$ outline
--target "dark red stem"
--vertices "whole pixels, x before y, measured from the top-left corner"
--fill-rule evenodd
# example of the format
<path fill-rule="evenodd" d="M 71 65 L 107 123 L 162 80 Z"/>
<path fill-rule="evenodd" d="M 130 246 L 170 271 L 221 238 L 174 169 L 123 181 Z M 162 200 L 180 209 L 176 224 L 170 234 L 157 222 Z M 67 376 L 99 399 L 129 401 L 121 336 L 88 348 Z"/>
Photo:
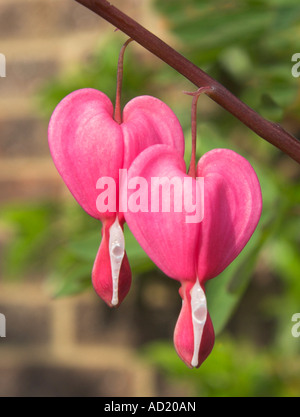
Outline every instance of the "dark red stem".
<path fill-rule="evenodd" d="M 123 123 L 122 122 L 122 117 L 121 102 L 122 84 L 123 80 L 124 54 L 127 47 L 129 43 L 133 41 L 133 39 L 129 38 L 124 44 L 121 49 L 119 56 L 118 64 L 117 77 L 117 81 L 116 98 L 115 105 L 114 120 L 119 124 Z"/>
<path fill-rule="evenodd" d="M 300 141 L 286 131 L 278 124 L 269 121 L 265 119 L 244 103 L 235 96 L 221 84 L 207 74 L 156 36 L 150 32 L 138 23 L 105 0 L 74 0 L 85 6 L 109 22 L 174 69 L 198 87 L 203 87 L 210 86 L 210 91 L 205 93 L 211 98 L 243 123 L 261 137 L 278 148 L 300 164 Z"/>
<path fill-rule="evenodd" d="M 197 134 L 197 110 L 198 100 L 201 94 L 206 93 L 210 91 L 210 87 L 201 87 L 195 92 L 184 92 L 185 94 L 190 95 L 193 97 L 192 103 L 191 116 L 191 125 L 192 145 L 191 160 L 189 169 L 188 174 L 194 178 L 196 178 L 196 156 Z"/>

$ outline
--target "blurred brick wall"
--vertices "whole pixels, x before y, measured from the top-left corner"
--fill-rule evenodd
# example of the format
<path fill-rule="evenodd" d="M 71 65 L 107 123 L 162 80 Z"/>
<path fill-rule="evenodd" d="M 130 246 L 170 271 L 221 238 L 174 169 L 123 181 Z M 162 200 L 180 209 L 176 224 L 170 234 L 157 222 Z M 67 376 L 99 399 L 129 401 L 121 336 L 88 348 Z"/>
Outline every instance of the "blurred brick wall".
<path fill-rule="evenodd" d="M 134 294 L 121 313 L 110 312 L 93 293 L 60 300 L 51 300 L 42 278 L 30 284 L 0 284 L 0 312 L 7 316 L 7 338 L 0 338 L 0 396 L 45 396 L 49 395 L 72 396 L 148 396 L 157 395 L 156 376 L 154 371 L 137 357 L 135 349 L 137 338 L 141 337 L 141 328 L 151 333 L 151 323 L 156 313 L 156 319 L 163 318 L 163 326 L 172 334 L 174 324 L 165 309 L 167 303 L 158 295 L 165 289 L 158 284 L 155 310 L 151 306 L 151 298 L 144 301 L 144 306 L 150 305 L 144 321 L 136 310 Z M 38 115 L 35 100 L 36 92 L 49 77 L 54 77 L 67 68 L 84 59 L 92 52 L 102 35 L 113 28 L 105 22 L 72 0 L 1 0 L 0 11 L 0 52 L 7 57 L 7 78 L 0 78 L 0 203 L 28 201 L 61 197 L 65 192 L 65 188 L 50 159 L 47 142 L 47 122 Z M 148 0 L 121 0 L 113 3 L 143 22 L 151 22 L 151 16 L 148 12 Z M 139 320 L 136 326 L 132 325 L 132 320 Z"/>
<path fill-rule="evenodd" d="M 91 294 L 57 300 L 51 300 L 39 285 L 1 286 L 0 301 L 1 311 L 6 317 L 6 338 L 0 338 L 0 396 L 155 396 L 155 376 L 149 366 L 139 360 L 132 346 L 132 335 L 130 331 L 130 318 L 128 306 L 117 315 L 112 313 L 113 319 L 101 300 Z"/>

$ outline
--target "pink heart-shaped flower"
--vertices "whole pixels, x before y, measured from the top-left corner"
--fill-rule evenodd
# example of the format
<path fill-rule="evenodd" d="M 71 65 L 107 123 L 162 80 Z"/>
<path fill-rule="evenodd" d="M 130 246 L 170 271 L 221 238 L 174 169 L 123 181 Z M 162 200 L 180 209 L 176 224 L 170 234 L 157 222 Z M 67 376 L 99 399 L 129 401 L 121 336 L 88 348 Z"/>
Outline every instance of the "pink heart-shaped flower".
<path fill-rule="evenodd" d="M 197 169 L 197 178 L 203 178 L 203 183 L 198 182 L 185 173 L 186 169 L 182 156 L 173 149 L 164 145 L 155 145 L 142 152 L 133 162 L 128 172 L 128 182 L 138 177 L 144 178 L 149 186 L 144 190 L 147 195 L 148 207 L 146 211 L 131 212 L 129 208 L 125 214 L 125 218 L 131 231 L 148 255 L 165 274 L 180 281 L 185 280 L 195 280 L 197 276 L 201 283 L 220 274 L 236 257 L 244 247 L 255 230 L 261 214 L 262 204 L 261 190 L 256 174 L 247 160 L 233 151 L 226 149 L 215 149 L 204 155 L 199 161 Z M 154 178 L 166 179 L 165 184 L 166 194 L 161 198 L 169 200 L 169 187 L 171 191 L 169 208 L 164 213 L 161 206 L 158 212 L 151 209 L 158 204 L 150 197 L 159 195 L 158 189 L 161 183 Z M 192 216 L 193 201 L 197 201 L 196 194 L 197 189 L 199 197 L 195 211 L 204 212 L 203 219 L 199 222 L 191 223 L 187 220 Z M 182 185 L 182 192 L 176 193 L 170 182 L 176 178 Z M 177 212 L 173 209 L 178 199 L 182 201 L 182 210 Z M 131 190 L 128 195 L 128 204 L 135 192 Z M 198 188 L 203 186 L 203 194 Z"/>
<path fill-rule="evenodd" d="M 128 173 L 128 184 L 136 178 L 143 178 L 145 182 L 144 188 L 137 191 L 129 191 L 128 198 L 129 209 L 125 214 L 125 218 L 131 231 L 145 251 L 157 266 L 168 276 L 181 282 L 182 286 L 181 293 L 183 305 L 175 331 L 174 342 L 179 356 L 190 366 L 199 367 L 213 346 L 213 332 L 206 304 L 204 285 L 206 281 L 217 276 L 237 257 L 252 235 L 258 223 L 262 208 L 262 199 L 260 185 L 254 170 L 245 158 L 228 149 L 218 149 L 210 151 L 201 158 L 197 167 L 197 179 L 188 176 L 182 156 L 173 149 L 164 145 L 154 145 L 141 153 L 133 162 Z M 130 210 L 130 201 L 138 191 L 140 199 L 148 203 L 145 210 Z M 164 191 L 159 194 L 160 183 Z M 156 201 L 160 197 L 160 204 Z"/>
<path fill-rule="evenodd" d="M 100 246 L 93 270 L 92 279 L 97 293 L 110 305 L 118 305 L 130 287 L 131 275 L 125 251 L 119 259 L 115 259 L 113 253 L 123 242 L 115 242 L 110 251 L 107 246 L 110 234 L 114 234 L 117 240 L 123 241 L 122 230 L 124 219 L 123 213 L 118 210 L 119 202 L 119 170 L 128 168 L 135 157 L 148 146 L 161 143 L 174 147 L 182 156 L 184 152 L 184 139 L 182 129 L 176 116 L 168 106 L 156 98 L 148 96 L 136 97 L 125 106 L 123 114 L 123 123 L 119 124 L 113 119 L 113 105 L 107 96 L 101 92 L 93 89 L 82 89 L 72 93 L 62 100 L 55 110 L 51 118 L 48 132 L 50 151 L 57 169 L 75 199 L 88 214 L 104 222 L 109 221 L 103 234 L 106 238 L 105 242 Z M 102 208 L 98 202 L 100 190 L 105 188 L 103 179 L 109 179 L 112 189 L 109 196 L 113 201 L 112 206 Z M 109 272 L 114 268 L 121 278 L 118 282 L 118 290 L 120 297 L 114 297 L 115 290 L 112 276 L 109 284 Z"/>
<path fill-rule="evenodd" d="M 177 118 L 170 108 L 158 99 L 148 96 L 141 96 L 132 100 L 125 106 L 123 114 L 123 123 L 119 125 L 113 118 L 113 106 L 109 98 L 100 91 L 92 89 L 82 89 L 72 93 L 62 100 L 56 108 L 50 120 L 48 134 L 50 151 L 56 167 L 74 197 L 85 211 L 93 217 L 102 220 L 108 217 L 115 217 L 116 213 L 104 212 L 99 212 L 96 203 L 99 192 L 96 187 L 98 180 L 104 177 L 109 177 L 116 183 L 118 199 L 119 169 L 128 169 L 134 158 L 148 146 L 161 143 L 171 146 L 183 155 L 184 151 L 184 139 L 181 127 Z"/>

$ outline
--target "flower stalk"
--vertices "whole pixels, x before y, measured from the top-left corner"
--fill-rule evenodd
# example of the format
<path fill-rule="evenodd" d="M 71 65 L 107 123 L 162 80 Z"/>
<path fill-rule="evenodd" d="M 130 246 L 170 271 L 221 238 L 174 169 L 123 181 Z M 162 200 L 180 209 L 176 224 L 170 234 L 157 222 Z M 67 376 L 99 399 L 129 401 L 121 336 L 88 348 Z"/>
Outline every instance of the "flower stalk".
<path fill-rule="evenodd" d="M 184 93 L 193 97 L 192 103 L 191 116 L 191 127 L 192 143 L 192 147 L 191 160 L 189 169 L 188 174 L 194 178 L 196 178 L 196 156 L 197 134 L 197 110 L 198 100 L 201 94 L 205 93 L 210 91 L 210 87 L 201 87 L 195 92 L 184 92 Z"/>
<path fill-rule="evenodd" d="M 127 47 L 133 40 L 133 39 L 129 38 L 124 44 L 121 49 L 119 56 L 118 64 L 117 77 L 116 99 L 115 104 L 114 120 L 119 124 L 123 123 L 122 122 L 121 98 L 123 78 L 124 58 L 125 51 Z"/>

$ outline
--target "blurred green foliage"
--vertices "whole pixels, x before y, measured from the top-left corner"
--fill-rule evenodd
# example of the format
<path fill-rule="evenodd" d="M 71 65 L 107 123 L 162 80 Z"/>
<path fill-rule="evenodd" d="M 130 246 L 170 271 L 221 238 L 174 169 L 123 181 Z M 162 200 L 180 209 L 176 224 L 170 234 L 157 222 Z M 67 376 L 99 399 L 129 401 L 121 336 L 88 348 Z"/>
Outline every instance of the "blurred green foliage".
<path fill-rule="evenodd" d="M 300 368 L 297 356 L 292 356 L 282 352 L 274 352 L 270 350 L 260 350 L 242 340 L 234 340 L 227 335 L 219 337 L 208 360 L 202 364 L 200 369 L 187 370 L 186 365 L 179 360 L 171 344 L 156 342 L 143 348 L 143 355 L 148 358 L 166 374 L 170 389 L 177 390 L 179 385 L 186 391 L 188 396 L 217 397 L 298 397 L 300 388 L 299 374 Z"/>
<path fill-rule="evenodd" d="M 181 41 L 187 57 L 226 85 L 244 101 L 259 112 L 265 117 L 275 121 L 280 119 L 285 109 L 291 104 L 297 93 L 297 81 L 291 75 L 291 56 L 299 50 L 300 44 L 299 36 L 300 6 L 298 0 L 234 0 L 194 1 L 168 0 L 162 1 L 156 0 L 155 5 L 164 15 L 171 30 Z"/>
<path fill-rule="evenodd" d="M 217 336 L 216 348 L 200 370 L 190 371 L 177 357 L 171 341 L 156 342 L 144 349 L 144 357 L 163 371 L 174 384 L 186 381 L 192 394 L 204 396 L 260 396 L 300 395 L 299 362 L 300 340 L 291 336 L 291 316 L 300 310 L 300 205 L 299 166 L 246 128 L 230 115 L 204 97 L 199 100 L 199 137 L 198 156 L 216 147 L 230 148 L 246 157 L 253 165 L 261 182 L 264 204 L 262 218 L 258 228 L 243 252 L 221 275 L 207 284 L 208 305 Z M 299 113 L 300 109 L 299 80 L 291 76 L 291 56 L 300 50 L 300 6 L 298 0 L 249 0 L 245 1 L 203 0 L 156 0 L 155 4 L 166 26 L 175 37 L 182 53 L 221 82 L 248 104 L 266 117 L 284 124 L 296 133 L 300 131 Z M 26 275 L 32 269 L 46 272 L 52 293 L 56 296 L 65 296 L 78 293 L 91 287 L 90 276 L 93 263 L 101 238 L 100 223 L 86 215 L 76 202 L 69 201 L 61 205 L 46 203 L 23 207 L 10 205 L 0 209 L 1 226 L 8 228 L 11 238 L 3 257 L 3 274 L 7 277 Z M 138 48 L 131 46 L 126 51 L 123 96 L 124 103 L 139 94 L 153 94 L 166 102 L 174 109 L 182 124 L 186 135 L 186 161 L 188 165 L 191 150 L 190 125 L 190 99 L 182 94 L 182 89 L 193 88 L 171 69 L 156 60 L 144 61 L 139 54 Z M 76 89 L 90 87 L 103 91 L 114 101 L 118 52 L 125 39 L 118 33 L 107 38 L 105 42 L 87 62 L 47 84 L 40 95 L 38 103 L 45 117 L 49 118 L 56 105 L 66 95 Z M 266 275 L 273 286 L 280 282 L 280 291 L 266 296 L 261 304 L 252 306 L 258 310 L 262 321 L 266 319 L 275 320 L 276 324 L 270 343 L 261 350 L 255 344 L 253 334 L 243 335 L 243 340 L 232 338 L 226 327 L 243 299 L 254 277 L 257 282 L 264 282 Z M 125 234 L 126 246 L 133 273 L 143 280 L 143 274 L 156 269 L 126 227 Z"/>

